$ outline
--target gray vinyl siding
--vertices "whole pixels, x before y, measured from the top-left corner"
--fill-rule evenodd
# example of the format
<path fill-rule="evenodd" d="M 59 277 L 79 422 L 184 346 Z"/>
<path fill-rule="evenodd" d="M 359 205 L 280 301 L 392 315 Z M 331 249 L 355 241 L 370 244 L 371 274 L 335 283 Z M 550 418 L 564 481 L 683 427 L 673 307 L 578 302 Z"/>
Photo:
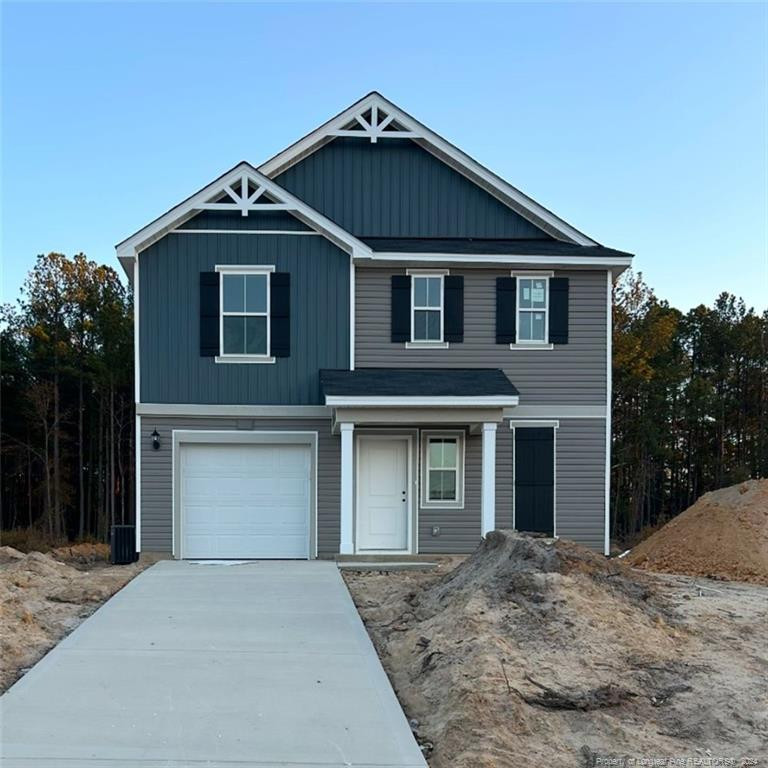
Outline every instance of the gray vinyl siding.
<path fill-rule="evenodd" d="M 357 138 L 336 138 L 275 178 L 279 184 L 355 235 L 363 237 L 457 237 L 551 239 L 547 234 L 409 139 L 386 139 L 375 143 Z"/>
<path fill-rule="evenodd" d="M 317 500 L 317 540 L 319 557 L 338 554 L 340 537 L 339 521 L 340 489 L 340 439 L 338 435 L 332 435 L 330 421 L 322 419 L 308 420 L 288 419 L 141 417 L 141 551 L 172 553 L 172 430 L 271 430 L 310 431 L 318 433 Z M 160 435 L 160 450 L 151 449 L 151 433 L 155 428 Z"/>
<path fill-rule="evenodd" d="M 319 375 L 320 368 L 349 368 L 349 256 L 323 237 L 286 235 L 206 234 L 169 234 L 139 256 L 141 401 L 155 403 L 240 404 L 320 404 Z M 212 271 L 220 264 L 275 265 L 276 271 L 291 273 L 291 357 L 277 359 L 273 364 L 217 364 L 213 358 L 199 356 L 199 273 Z"/>
<path fill-rule="evenodd" d="M 356 306 L 355 367 L 501 367 L 520 392 L 520 404 L 604 405 L 606 401 L 606 279 L 606 271 L 555 271 L 556 276 L 569 277 L 569 344 L 555 346 L 552 350 L 524 350 L 495 343 L 496 277 L 510 275 L 509 269 L 461 268 L 451 265 L 451 274 L 464 274 L 464 343 L 452 343 L 448 349 L 406 349 L 404 343 L 391 343 L 391 274 L 404 274 L 405 268 L 357 266 L 355 276 Z"/>
<path fill-rule="evenodd" d="M 571 540 L 599 551 L 603 551 L 604 543 L 605 508 L 605 419 L 574 419 L 561 421 L 556 437 L 556 532 L 559 537 Z"/>
<path fill-rule="evenodd" d="M 481 538 L 481 489 L 482 439 L 479 434 L 471 434 L 466 439 L 464 477 L 464 507 L 460 509 L 445 508 L 441 509 L 421 507 L 422 493 L 419 494 L 419 554 L 460 554 L 472 552 L 477 546 Z M 513 449 L 512 433 L 507 423 L 498 424 L 496 447 L 496 528 L 512 528 L 513 481 L 512 465 Z M 436 538 L 432 533 L 433 526 L 439 526 L 440 532 Z"/>

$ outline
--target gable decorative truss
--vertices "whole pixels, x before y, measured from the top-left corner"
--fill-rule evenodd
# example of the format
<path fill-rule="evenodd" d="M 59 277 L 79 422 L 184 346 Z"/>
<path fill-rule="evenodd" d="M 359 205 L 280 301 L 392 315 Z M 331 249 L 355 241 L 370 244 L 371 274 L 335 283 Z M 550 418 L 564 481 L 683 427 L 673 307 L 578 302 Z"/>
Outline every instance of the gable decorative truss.
<path fill-rule="evenodd" d="M 319 233 L 354 257 L 370 257 L 372 252 L 367 245 L 277 184 L 246 162 L 241 163 L 116 246 L 118 259 L 131 276 L 136 255 L 202 211 L 239 211 L 244 217 L 253 212 L 272 211 L 287 211 L 315 231 Z"/>
<path fill-rule="evenodd" d="M 362 137 L 369 138 L 372 143 L 377 143 L 378 139 L 395 138 L 424 138 L 420 132 L 408 129 L 396 120 L 393 112 L 389 112 L 377 103 L 373 103 L 369 108 L 364 106 L 354 113 L 353 120 L 346 124 L 340 129 L 330 131 L 328 135 L 336 137 Z"/>
<path fill-rule="evenodd" d="M 274 178 L 324 145 L 338 137 L 359 137 L 375 143 L 382 139 L 393 138 L 408 138 L 480 187 L 554 238 L 585 246 L 598 245 L 596 242 L 514 187 L 376 92 L 372 92 L 309 134 L 258 167 L 265 176 Z"/>

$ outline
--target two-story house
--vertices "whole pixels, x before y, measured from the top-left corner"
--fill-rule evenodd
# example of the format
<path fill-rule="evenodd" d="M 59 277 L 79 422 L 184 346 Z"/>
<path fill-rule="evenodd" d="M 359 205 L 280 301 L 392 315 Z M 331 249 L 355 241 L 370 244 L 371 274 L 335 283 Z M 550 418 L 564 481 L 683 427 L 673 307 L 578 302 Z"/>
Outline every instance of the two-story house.
<path fill-rule="evenodd" d="M 601 246 L 478 163 L 375 91 L 258 167 L 244 161 L 118 245 L 117 253 L 135 289 L 137 547 L 182 558 L 310 558 L 349 554 L 463 553 L 473 550 L 481 536 L 497 527 L 561 536 L 608 552 L 612 282 L 631 262 L 631 255 Z"/>

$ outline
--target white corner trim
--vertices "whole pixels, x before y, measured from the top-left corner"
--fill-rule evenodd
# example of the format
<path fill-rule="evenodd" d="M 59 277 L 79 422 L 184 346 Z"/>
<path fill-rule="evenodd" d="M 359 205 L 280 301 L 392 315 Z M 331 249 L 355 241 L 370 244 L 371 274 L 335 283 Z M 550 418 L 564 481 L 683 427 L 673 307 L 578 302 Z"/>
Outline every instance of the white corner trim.
<path fill-rule="evenodd" d="M 380 109 L 397 122 L 405 130 L 398 135 L 415 139 L 420 146 L 431 153 L 511 208 L 540 226 L 543 223 L 567 239 L 582 245 L 597 245 L 594 241 L 508 183 L 376 92 L 372 92 L 258 167 L 266 177 L 275 176 L 317 149 L 340 132 L 359 115 L 370 109 Z M 366 138 L 366 133 L 361 133 L 362 138 Z"/>
<path fill-rule="evenodd" d="M 267 193 L 278 203 L 268 206 L 270 210 L 288 210 L 305 224 L 311 227 L 349 253 L 362 257 L 371 254 L 371 249 L 363 242 L 283 188 L 247 162 L 242 162 L 120 243 L 116 246 L 117 256 L 128 270 L 127 262 L 135 259 L 137 254 L 210 205 L 211 198 L 226 191 L 233 184 L 249 181 L 257 187 L 260 194 Z M 255 202 L 249 209 L 260 209 Z"/>
<path fill-rule="evenodd" d="M 215 364 L 273 364 L 276 362 L 276 358 L 269 356 L 256 356 L 242 355 L 238 356 L 230 355 L 220 355 L 215 357 Z"/>
<path fill-rule="evenodd" d="M 604 553 L 607 557 L 610 553 L 610 506 L 612 427 L 612 273 L 608 270 L 607 275 L 606 300 L 606 396 L 605 419 L 605 489 L 604 512 L 605 516 L 604 529 Z"/>
<path fill-rule="evenodd" d="M 350 356 L 350 370 L 355 371 L 355 301 L 356 285 L 355 264 L 354 260 L 350 255 L 349 288 L 349 334 Z"/>
<path fill-rule="evenodd" d="M 141 417 L 137 412 L 135 418 L 135 473 L 134 477 L 135 487 L 135 542 L 136 552 L 141 553 L 141 455 L 142 451 L 141 430 Z"/>
<path fill-rule="evenodd" d="M 510 395 L 462 396 L 371 396 L 325 395 L 326 405 L 336 407 L 407 407 L 414 408 L 447 407 L 481 408 L 496 407 L 512 407 L 518 404 L 519 397 Z"/>
<path fill-rule="evenodd" d="M 354 550 L 354 453 L 354 424 L 346 422 L 339 426 L 341 435 L 340 468 L 340 554 L 353 554 Z"/>
<path fill-rule="evenodd" d="M 139 260 L 137 257 L 133 266 L 133 329 L 134 351 L 134 397 L 135 403 L 139 403 L 141 399 L 140 376 L 140 287 Z"/>

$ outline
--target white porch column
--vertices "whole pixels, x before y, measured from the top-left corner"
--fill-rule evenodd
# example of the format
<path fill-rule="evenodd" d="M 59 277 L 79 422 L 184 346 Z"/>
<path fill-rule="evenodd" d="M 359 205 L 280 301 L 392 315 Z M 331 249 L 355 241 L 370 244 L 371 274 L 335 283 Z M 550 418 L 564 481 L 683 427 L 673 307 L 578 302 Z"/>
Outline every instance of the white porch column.
<path fill-rule="evenodd" d="M 482 434 L 482 464 L 481 487 L 481 523 L 483 536 L 495 529 L 495 492 L 496 435 L 497 423 L 483 423 Z"/>
<path fill-rule="evenodd" d="M 340 554 L 352 554 L 354 550 L 353 535 L 353 440 L 354 423 L 340 423 L 341 443 L 341 484 L 340 507 Z"/>

